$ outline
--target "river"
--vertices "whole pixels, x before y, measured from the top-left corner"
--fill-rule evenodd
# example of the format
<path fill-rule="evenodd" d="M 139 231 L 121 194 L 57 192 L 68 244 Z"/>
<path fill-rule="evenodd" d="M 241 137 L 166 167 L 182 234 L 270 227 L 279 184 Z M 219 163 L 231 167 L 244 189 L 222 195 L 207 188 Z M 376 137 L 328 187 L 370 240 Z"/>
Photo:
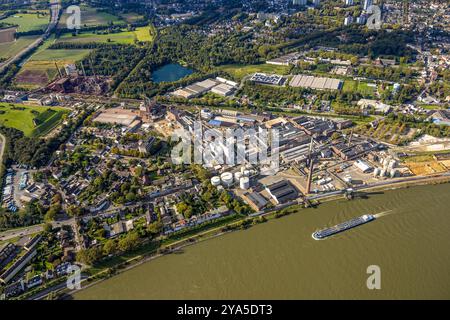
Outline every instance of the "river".
<path fill-rule="evenodd" d="M 74 299 L 401 299 L 450 299 L 450 184 L 441 184 L 386 191 L 372 194 L 368 198 L 350 201 L 340 200 L 321 204 L 318 208 L 304 209 L 295 214 L 254 226 L 248 230 L 238 231 L 184 248 L 181 253 L 168 255 L 146 263 L 74 294 Z M 378 214 L 377 220 L 324 240 L 316 241 L 310 236 L 316 229 L 334 225 L 364 213 Z M 372 264 L 380 267 L 381 290 L 368 290 L 366 283 L 368 277 L 367 268 Z"/>

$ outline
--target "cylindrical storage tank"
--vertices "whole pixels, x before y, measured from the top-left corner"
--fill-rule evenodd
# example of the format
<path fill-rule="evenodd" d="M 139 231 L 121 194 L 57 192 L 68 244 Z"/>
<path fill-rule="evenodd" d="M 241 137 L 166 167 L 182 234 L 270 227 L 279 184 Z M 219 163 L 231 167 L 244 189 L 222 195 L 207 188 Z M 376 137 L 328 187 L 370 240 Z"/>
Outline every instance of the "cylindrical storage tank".
<path fill-rule="evenodd" d="M 246 177 L 250 176 L 250 170 L 244 170 L 243 176 L 244 175 Z"/>
<path fill-rule="evenodd" d="M 379 168 L 375 168 L 374 171 L 373 175 L 375 176 L 373 177 L 376 177 L 380 175 L 381 169 Z"/>
<path fill-rule="evenodd" d="M 380 172 L 380 176 L 383 177 L 386 175 L 386 169 L 382 169 Z"/>
<path fill-rule="evenodd" d="M 235 172 L 234 177 L 236 182 L 237 181 L 238 181 L 242 178 L 243 174 L 240 172 Z"/>
<path fill-rule="evenodd" d="M 224 185 L 228 187 L 232 186 L 233 182 L 233 174 L 229 172 L 226 172 L 221 175 L 221 179 Z"/>
<path fill-rule="evenodd" d="M 393 178 L 397 176 L 398 172 L 397 170 L 393 169 L 390 171 L 390 175 L 392 179 Z"/>
<path fill-rule="evenodd" d="M 397 161 L 395 160 L 391 160 L 390 165 L 388 165 L 392 168 L 395 168 L 397 165 Z"/>
<path fill-rule="evenodd" d="M 247 177 L 242 177 L 240 180 L 240 187 L 242 190 L 246 190 L 249 189 L 250 185 L 250 179 Z"/>
<path fill-rule="evenodd" d="M 211 179 L 211 184 L 216 187 L 220 185 L 221 184 L 221 180 L 219 176 L 213 176 Z"/>

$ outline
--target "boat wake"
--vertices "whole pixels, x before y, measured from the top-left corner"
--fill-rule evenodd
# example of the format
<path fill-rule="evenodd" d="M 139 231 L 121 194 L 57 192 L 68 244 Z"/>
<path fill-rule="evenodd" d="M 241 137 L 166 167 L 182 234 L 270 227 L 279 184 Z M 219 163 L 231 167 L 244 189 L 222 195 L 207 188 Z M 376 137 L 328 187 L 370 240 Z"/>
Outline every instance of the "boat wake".
<path fill-rule="evenodd" d="M 373 215 L 376 219 L 386 216 L 387 216 L 394 213 L 394 211 L 392 210 L 387 210 L 389 211 L 384 211 Z"/>

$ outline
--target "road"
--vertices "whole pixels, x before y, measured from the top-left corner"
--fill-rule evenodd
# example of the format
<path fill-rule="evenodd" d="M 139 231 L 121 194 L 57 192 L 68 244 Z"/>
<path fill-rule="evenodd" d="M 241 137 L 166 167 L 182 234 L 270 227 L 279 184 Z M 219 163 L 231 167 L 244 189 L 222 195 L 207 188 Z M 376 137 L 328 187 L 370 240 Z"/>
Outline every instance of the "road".
<path fill-rule="evenodd" d="M 50 4 L 51 18 L 46 30 L 43 35 L 42 35 L 31 44 L 15 55 L 2 64 L 0 66 L 0 73 L 4 71 L 7 67 L 14 63 L 19 61 L 29 53 L 38 47 L 45 41 L 56 26 L 58 24 L 60 11 L 61 7 L 60 0 L 56 0 L 58 1 Z"/>

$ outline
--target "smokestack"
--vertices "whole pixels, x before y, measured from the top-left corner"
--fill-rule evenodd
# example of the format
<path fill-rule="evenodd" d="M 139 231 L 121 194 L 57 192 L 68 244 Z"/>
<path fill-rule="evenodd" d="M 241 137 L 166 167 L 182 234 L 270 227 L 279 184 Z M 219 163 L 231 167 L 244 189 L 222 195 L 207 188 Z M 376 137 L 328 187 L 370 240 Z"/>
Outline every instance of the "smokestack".
<path fill-rule="evenodd" d="M 55 62 L 55 66 L 57 70 L 60 77 L 61 79 L 63 76 L 58 66 L 56 60 Z"/>
<path fill-rule="evenodd" d="M 353 130 L 352 128 L 350 135 L 348 143 L 348 147 L 352 146 L 351 145 L 353 134 Z"/>
<path fill-rule="evenodd" d="M 308 157 L 309 166 L 309 170 L 308 174 L 306 191 L 306 195 L 310 194 L 311 190 L 312 177 L 313 169 L 313 164 L 314 162 L 312 158 L 313 140 L 312 136 L 311 139 L 311 140 Z"/>

